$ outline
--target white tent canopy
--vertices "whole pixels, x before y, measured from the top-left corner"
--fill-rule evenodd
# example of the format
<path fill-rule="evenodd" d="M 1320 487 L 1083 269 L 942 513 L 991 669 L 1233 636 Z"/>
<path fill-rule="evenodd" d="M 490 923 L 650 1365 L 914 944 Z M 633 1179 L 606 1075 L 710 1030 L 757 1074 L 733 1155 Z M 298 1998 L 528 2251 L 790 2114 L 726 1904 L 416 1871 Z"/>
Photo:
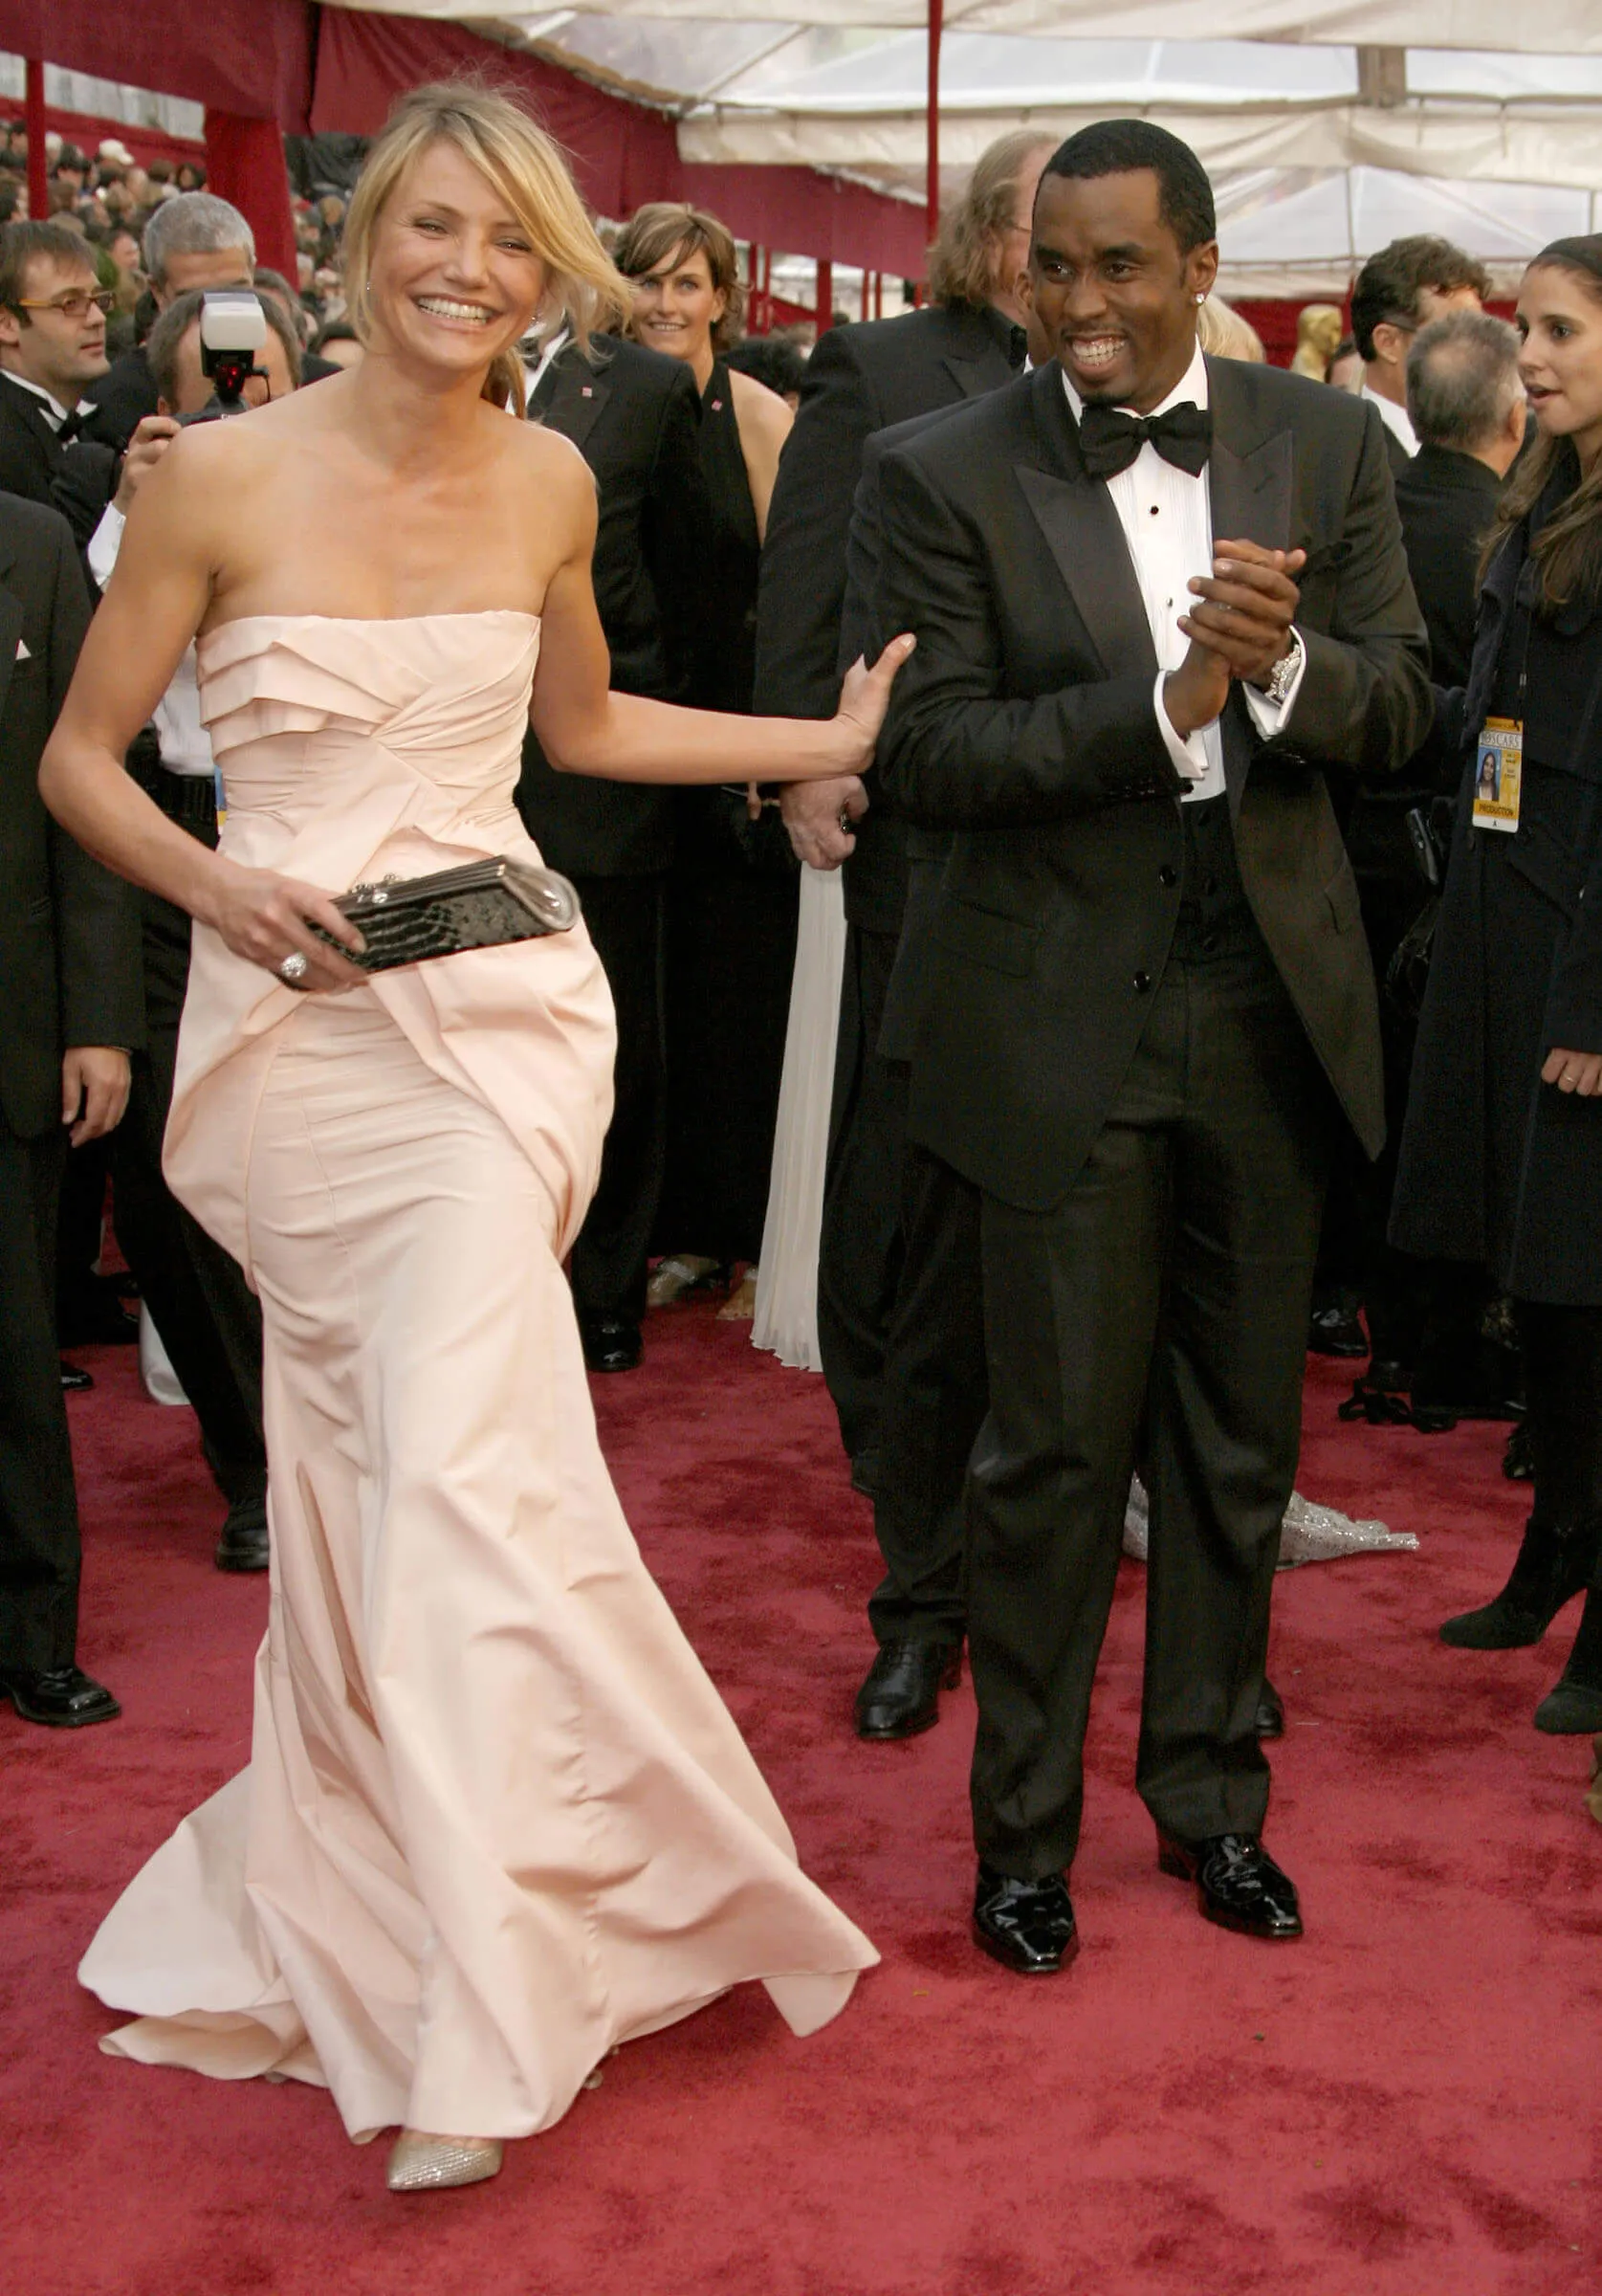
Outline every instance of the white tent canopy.
<path fill-rule="evenodd" d="M 940 106 L 942 193 L 949 197 L 981 150 L 1001 132 L 1029 123 L 1053 141 L 1100 117 L 1136 113 L 1169 127 L 1197 150 L 1218 189 L 1227 292 L 1288 295 L 1338 292 L 1364 257 L 1403 231 L 1437 229 L 1486 261 L 1514 268 L 1548 237 L 1602 223 L 1602 0 L 1229 0 L 1223 9 L 1188 0 L 946 0 Z M 927 0 L 631 0 L 492 17 L 462 0 L 383 0 L 388 11 L 458 20 L 675 114 L 681 155 L 690 164 L 805 165 L 921 203 L 926 191 Z"/>

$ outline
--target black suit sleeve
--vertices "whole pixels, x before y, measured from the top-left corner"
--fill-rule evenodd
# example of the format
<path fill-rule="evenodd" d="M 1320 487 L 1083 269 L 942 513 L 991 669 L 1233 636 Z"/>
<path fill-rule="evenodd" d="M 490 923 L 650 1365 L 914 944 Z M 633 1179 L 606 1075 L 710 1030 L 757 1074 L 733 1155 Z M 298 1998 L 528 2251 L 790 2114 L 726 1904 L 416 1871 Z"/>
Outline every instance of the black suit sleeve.
<path fill-rule="evenodd" d="M 760 715 L 815 718 L 832 717 L 838 703 L 837 657 L 845 584 L 845 548 L 865 441 L 882 424 L 873 388 L 853 349 L 849 327 L 823 333 L 809 359 L 798 415 L 781 453 L 762 554 L 757 615 L 756 706 Z"/>
<path fill-rule="evenodd" d="M 896 812 L 921 827 L 954 829 L 1007 828 L 1055 820 L 1119 803 L 1171 797 L 1183 791 L 1156 724 L 1152 676 L 1145 672 L 1074 684 L 1040 697 L 1005 698 L 1002 643 L 992 588 L 994 576 L 977 536 L 907 453 L 891 453 L 880 466 L 882 552 L 875 618 L 879 629 L 915 631 L 917 647 L 897 679 L 876 759 Z"/>
<path fill-rule="evenodd" d="M 722 633 L 708 629 L 699 609 L 713 545 L 713 514 L 699 452 L 700 404 L 691 371 L 680 367 L 664 401 L 642 521 L 642 549 L 651 576 L 658 609 L 667 683 L 660 697 L 684 702 L 701 686 L 702 650 L 720 641 Z"/>
<path fill-rule="evenodd" d="M 1306 667 L 1283 740 L 1286 747 L 1367 776 L 1382 777 L 1397 772 L 1413 757 L 1430 729 L 1433 708 L 1427 640 L 1409 575 L 1387 455 L 1388 431 L 1372 407 L 1335 554 L 1338 563 L 1336 590 L 1327 631 L 1299 625 L 1306 651 Z M 1321 551 L 1312 552 L 1303 581 L 1313 575 Z"/>
<path fill-rule="evenodd" d="M 80 552 L 86 550 L 115 491 L 119 458 L 111 449 L 81 439 L 67 451 L 62 467 L 50 483 L 52 504 L 65 517 Z"/>
<path fill-rule="evenodd" d="M 90 858 L 54 820 L 50 826 L 50 862 L 56 930 L 58 1005 L 62 1047 L 109 1046 L 134 1051 L 144 1044 L 144 1025 L 139 906 L 133 888 Z M 91 612 L 87 581 L 64 525 L 54 527 L 57 544 L 54 565 L 43 572 L 48 589 L 50 721 L 54 724 L 65 700 Z"/>

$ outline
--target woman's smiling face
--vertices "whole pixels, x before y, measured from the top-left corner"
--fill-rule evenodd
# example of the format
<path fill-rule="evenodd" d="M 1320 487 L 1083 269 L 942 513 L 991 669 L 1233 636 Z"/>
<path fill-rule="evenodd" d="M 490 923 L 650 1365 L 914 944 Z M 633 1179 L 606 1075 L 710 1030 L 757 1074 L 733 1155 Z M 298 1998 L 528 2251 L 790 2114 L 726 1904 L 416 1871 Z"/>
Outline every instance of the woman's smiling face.
<path fill-rule="evenodd" d="M 431 365 L 456 372 L 477 370 L 526 334 L 546 294 L 549 273 L 528 233 L 494 185 L 452 143 L 438 139 L 420 151 L 385 205 L 374 230 L 368 291 L 374 351 L 417 356 Z"/>

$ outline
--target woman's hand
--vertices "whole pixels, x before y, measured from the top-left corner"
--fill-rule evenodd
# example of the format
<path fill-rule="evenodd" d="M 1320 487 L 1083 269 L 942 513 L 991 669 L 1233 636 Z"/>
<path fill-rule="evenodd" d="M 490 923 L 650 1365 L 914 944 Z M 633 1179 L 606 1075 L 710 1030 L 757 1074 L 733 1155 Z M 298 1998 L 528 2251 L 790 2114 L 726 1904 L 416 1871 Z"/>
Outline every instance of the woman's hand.
<path fill-rule="evenodd" d="M 1548 1055 L 1542 1070 L 1542 1080 L 1565 1093 L 1590 1098 L 1602 1093 L 1602 1054 L 1578 1052 L 1555 1048 Z"/>
<path fill-rule="evenodd" d="M 838 770 L 843 775 L 860 775 L 871 765 L 878 734 L 885 718 L 894 678 L 915 647 L 915 636 L 905 632 L 889 643 L 870 671 L 860 656 L 844 678 L 840 707 L 832 723 L 841 744 L 841 761 Z"/>
<path fill-rule="evenodd" d="M 219 858 L 205 905 L 196 913 L 218 933 L 231 952 L 280 977 L 283 960 L 296 952 L 305 959 L 305 971 L 286 984 L 304 991 L 339 991 L 361 985 L 367 976 L 346 958 L 317 938 L 309 928 L 314 922 L 354 952 L 363 948 L 362 937 L 324 891 L 264 870 L 249 870 Z"/>

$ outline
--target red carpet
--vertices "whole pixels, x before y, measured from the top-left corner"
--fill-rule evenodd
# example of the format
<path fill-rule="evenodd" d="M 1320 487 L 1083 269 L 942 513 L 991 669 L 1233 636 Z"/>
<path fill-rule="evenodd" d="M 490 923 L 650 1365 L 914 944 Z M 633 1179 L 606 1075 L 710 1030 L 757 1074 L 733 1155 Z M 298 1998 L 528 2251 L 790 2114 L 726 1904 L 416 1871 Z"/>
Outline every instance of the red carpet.
<path fill-rule="evenodd" d="M 868 1930 L 885 1956 L 841 2020 L 808 2043 L 794 2042 L 755 1987 L 620 2055 L 558 2131 L 514 2148 L 498 2184 L 407 2201 L 383 2191 L 382 2149 L 348 2146 L 326 2095 L 300 2086 L 222 2086 L 102 2058 L 95 2040 L 114 2020 L 74 1984 L 74 1965 L 110 1896 L 185 1811 L 246 1759 L 250 1657 L 264 1620 L 265 1587 L 209 1568 L 218 1508 L 193 1448 L 192 1422 L 138 1395 L 130 1350 L 87 1354 L 100 1385 L 72 1404 L 88 1548 L 81 1656 L 124 1700 L 124 1720 L 72 1739 L 0 1718 L 0 1986 L 6 2040 L 0 2144 L 0 2284 L 19 2296 L 1537 2296 L 1602 2287 L 1598 2107 L 1602 1986 L 1602 1834 L 1581 1806 L 1590 1745 L 1538 1736 L 1528 1715 L 1558 1669 L 1574 1613 L 1538 1651 L 1490 1658 L 1446 1650 L 1432 1625 L 1499 1581 L 1525 1502 L 1497 1473 L 1501 1430 L 1470 1426 L 1442 1438 L 1336 1427 L 1337 1378 L 1314 1368 L 1302 1482 L 1308 1493 L 1421 1534 L 1423 1551 L 1314 1567 L 1279 1579 L 1273 1667 L 1292 1718 L 1277 1765 L 1269 1839 L 1302 1887 L 1309 1938 L 1273 1950 L 1207 1928 L 1185 1887 L 1156 1874 L 1152 1831 L 1132 1793 L 1141 1574 L 1125 1568 L 1094 1717 L 1086 1839 L 1073 1880 L 1085 1948 L 1069 1977 L 1030 1987 L 981 1961 L 965 1939 L 967 1691 L 936 1733 L 905 1747 L 863 1748 L 848 1733 L 849 1700 L 868 1652 L 861 1606 L 875 1574 L 867 1509 L 846 1487 L 822 1381 L 780 1370 L 700 1307 L 653 1317 L 646 1370 L 598 1384 L 605 1442 L 639 1540 L 773 1780 L 811 1870 Z"/>

